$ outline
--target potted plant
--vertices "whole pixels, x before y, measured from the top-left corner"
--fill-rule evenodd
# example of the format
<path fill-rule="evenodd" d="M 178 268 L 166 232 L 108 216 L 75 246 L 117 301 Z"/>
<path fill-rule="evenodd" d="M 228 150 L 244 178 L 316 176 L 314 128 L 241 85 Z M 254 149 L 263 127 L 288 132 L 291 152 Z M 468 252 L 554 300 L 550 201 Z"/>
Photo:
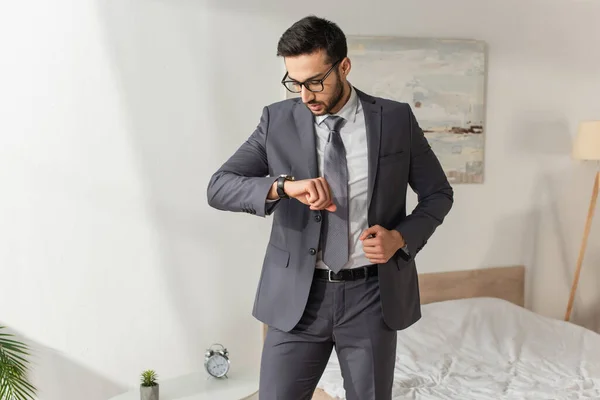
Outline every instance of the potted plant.
<path fill-rule="evenodd" d="M 27 370 L 29 362 L 27 359 L 29 348 L 23 343 L 13 339 L 14 335 L 4 332 L 5 327 L 0 326 L 0 399 L 7 400 L 34 400 L 36 393 L 36 388 L 27 381 Z"/>
<path fill-rule="evenodd" d="M 159 385 L 156 381 L 158 375 L 152 370 L 147 370 L 142 372 L 141 378 L 142 380 L 140 388 L 141 400 L 159 400 Z"/>

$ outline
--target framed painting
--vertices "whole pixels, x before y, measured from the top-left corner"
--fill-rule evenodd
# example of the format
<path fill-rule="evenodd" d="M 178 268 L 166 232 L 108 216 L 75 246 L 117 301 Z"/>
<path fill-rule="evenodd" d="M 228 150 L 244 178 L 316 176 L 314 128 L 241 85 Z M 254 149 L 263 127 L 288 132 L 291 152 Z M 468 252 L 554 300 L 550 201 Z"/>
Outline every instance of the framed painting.
<path fill-rule="evenodd" d="M 473 40 L 385 37 L 348 36 L 349 57 L 353 66 L 349 78 L 352 85 L 372 95 L 409 103 L 427 139 L 439 159 L 450 183 L 483 183 L 484 171 L 485 106 L 486 66 L 486 47 L 484 42 Z"/>

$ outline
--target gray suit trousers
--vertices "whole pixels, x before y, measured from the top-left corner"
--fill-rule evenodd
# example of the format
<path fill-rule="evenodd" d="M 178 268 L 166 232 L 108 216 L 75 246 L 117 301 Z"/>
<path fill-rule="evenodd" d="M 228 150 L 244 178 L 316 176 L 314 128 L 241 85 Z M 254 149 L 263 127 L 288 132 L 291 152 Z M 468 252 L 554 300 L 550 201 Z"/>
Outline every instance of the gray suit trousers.
<path fill-rule="evenodd" d="M 307 305 L 299 322 L 289 333 L 269 326 L 262 354 L 259 395 L 259 400 L 309 400 L 316 387 L 331 356 L 334 345 L 340 363 L 347 400 L 391 400 L 396 351 L 397 331 L 389 328 L 384 322 L 381 307 L 378 275 L 366 279 L 342 282 L 330 282 L 315 278 L 312 283 Z"/>

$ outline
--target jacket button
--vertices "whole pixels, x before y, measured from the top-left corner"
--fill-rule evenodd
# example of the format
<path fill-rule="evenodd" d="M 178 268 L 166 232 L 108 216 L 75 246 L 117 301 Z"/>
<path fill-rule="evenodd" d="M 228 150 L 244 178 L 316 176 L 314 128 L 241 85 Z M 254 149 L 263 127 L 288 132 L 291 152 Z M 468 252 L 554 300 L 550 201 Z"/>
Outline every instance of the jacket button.
<path fill-rule="evenodd" d="M 321 222 L 322 218 L 320 214 L 316 214 L 318 215 L 315 215 L 315 221 L 317 222 Z"/>
<path fill-rule="evenodd" d="M 316 250 L 313 248 L 311 248 L 310 247 L 309 252 L 311 255 L 315 255 L 316 254 Z"/>

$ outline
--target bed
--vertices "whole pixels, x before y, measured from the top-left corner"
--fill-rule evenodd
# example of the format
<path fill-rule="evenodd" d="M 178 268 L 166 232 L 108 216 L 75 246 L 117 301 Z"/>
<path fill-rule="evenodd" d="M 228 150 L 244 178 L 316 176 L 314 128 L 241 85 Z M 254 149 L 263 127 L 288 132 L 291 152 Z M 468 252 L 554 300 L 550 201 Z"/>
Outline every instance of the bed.
<path fill-rule="evenodd" d="M 409 329 L 399 332 L 393 395 L 393 399 L 441 400 L 446 399 L 477 400 L 488 399 L 600 399 L 600 335 L 594 332 L 568 322 L 548 318 L 534 313 L 524 308 L 524 267 L 518 266 L 419 275 L 423 317 Z M 334 351 L 314 394 L 313 400 L 345 399 L 340 368 Z"/>

